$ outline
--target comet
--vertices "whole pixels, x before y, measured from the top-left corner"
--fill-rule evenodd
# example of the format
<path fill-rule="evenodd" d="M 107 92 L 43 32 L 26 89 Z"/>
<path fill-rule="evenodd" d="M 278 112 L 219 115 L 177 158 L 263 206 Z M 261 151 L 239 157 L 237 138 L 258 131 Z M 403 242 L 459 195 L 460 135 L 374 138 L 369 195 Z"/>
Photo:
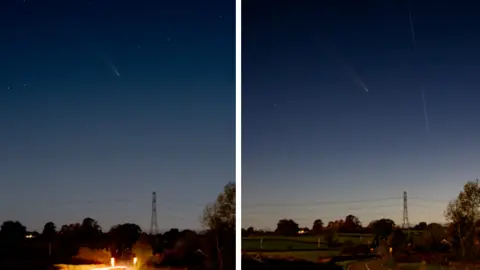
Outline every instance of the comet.
<path fill-rule="evenodd" d="M 365 91 L 368 92 L 370 91 L 360 76 L 358 75 L 353 66 L 345 61 L 344 60 L 344 65 L 348 73 L 355 83 L 356 84 Z"/>
<path fill-rule="evenodd" d="M 366 92 L 369 92 L 369 89 L 363 80 L 356 71 L 353 65 L 343 57 L 339 51 L 332 46 L 333 47 L 330 47 L 331 56 L 332 54 L 334 60 L 348 75 L 358 87 L 362 89 Z"/>
<path fill-rule="evenodd" d="M 115 65 L 112 64 L 110 65 L 114 73 L 119 77 L 120 77 L 120 75 L 117 68 L 116 69 Z"/>
<path fill-rule="evenodd" d="M 117 77 L 120 77 L 120 74 L 116 66 L 115 65 L 105 53 L 101 53 L 100 51 L 99 55 L 102 60 L 103 60 L 104 64 L 108 66 L 113 72 Z"/>

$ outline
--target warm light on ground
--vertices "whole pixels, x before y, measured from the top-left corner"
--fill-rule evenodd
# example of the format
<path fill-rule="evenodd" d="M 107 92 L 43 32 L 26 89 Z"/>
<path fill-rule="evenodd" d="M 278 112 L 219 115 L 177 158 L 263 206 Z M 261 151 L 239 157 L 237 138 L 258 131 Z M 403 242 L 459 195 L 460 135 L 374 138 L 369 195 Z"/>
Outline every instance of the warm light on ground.
<path fill-rule="evenodd" d="M 128 269 L 128 267 L 124 266 L 116 266 L 112 267 L 112 266 L 110 267 L 95 268 L 91 268 L 91 270 L 108 270 L 123 269 Z"/>
<path fill-rule="evenodd" d="M 115 266 L 115 267 L 104 265 L 71 265 L 60 264 L 54 266 L 57 267 L 61 270 L 107 270 L 126 269 L 135 269 L 130 267 L 124 266 Z"/>

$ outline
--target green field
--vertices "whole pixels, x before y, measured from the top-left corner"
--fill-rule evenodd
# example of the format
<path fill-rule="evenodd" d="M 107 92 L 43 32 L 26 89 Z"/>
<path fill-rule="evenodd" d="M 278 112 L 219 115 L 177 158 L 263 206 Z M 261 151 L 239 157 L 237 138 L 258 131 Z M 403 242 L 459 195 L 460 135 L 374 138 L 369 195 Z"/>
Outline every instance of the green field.
<path fill-rule="evenodd" d="M 324 235 L 301 235 L 299 236 L 286 237 L 278 236 L 262 236 L 244 237 L 242 240 L 242 250 L 246 251 L 249 255 L 260 255 L 268 257 L 291 258 L 302 259 L 310 261 L 317 262 L 319 258 L 331 257 L 340 255 L 340 248 L 328 248 Z M 344 243 L 350 241 L 356 244 L 370 244 L 373 236 L 369 234 L 337 234 L 337 241 L 340 243 Z"/>
<path fill-rule="evenodd" d="M 248 255 L 252 255 L 253 256 L 257 255 L 261 255 L 265 257 L 290 258 L 292 258 L 306 260 L 314 262 L 317 262 L 319 258 L 326 257 L 330 257 L 339 255 L 339 251 L 337 250 L 325 250 L 315 251 L 311 250 L 313 251 L 294 251 L 288 252 L 290 251 L 278 252 L 247 252 Z"/>
<path fill-rule="evenodd" d="M 307 250 L 324 249 L 328 248 L 324 235 L 306 235 L 304 236 L 285 237 L 279 236 L 262 236 L 244 237 L 242 241 L 242 250 L 248 251 L 261 249 L 266 250 L 290 251 L 299 250 Z M 356 244 L 370 244 L 372 240 L 372 235 L 368 234 L 337 234 L 337 241 L 340 243 L 344 243 L 350 241 Z"/>

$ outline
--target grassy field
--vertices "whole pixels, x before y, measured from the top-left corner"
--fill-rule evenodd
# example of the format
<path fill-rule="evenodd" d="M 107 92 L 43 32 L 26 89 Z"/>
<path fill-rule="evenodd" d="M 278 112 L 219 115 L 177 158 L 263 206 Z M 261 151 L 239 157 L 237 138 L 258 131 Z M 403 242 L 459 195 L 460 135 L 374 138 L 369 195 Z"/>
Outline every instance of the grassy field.
<path fill-rule="evenodd" d="M 340 248 L 328 248 L 324 235 L 300 235 L 298 236 L 289 237 L 275 236 L 262 236 L 244 237 L 242 240 L 242 250 L 246 251 L 248 255 L 256 255 L 260 254 L 267 257 L 290 258 L 302 259 L 310 261 L 316 262 L 321 258 L 331 257 L 340 255 Z M 373 236 L 369 234 L 337 234 L 337 241 L 340 243 L 344 243 L 349 240 L 355 244 L 370 244 Z M 347 264 L 350 262 L 346 261 L 338 264 Z"/>
<path fill-rule="evenodd" d="M 278 236 L 264 236 L 244 237 L 242 241 L 242 249 L 246 251 L 262 249 L 267 250 L 285 251 L 300 250 L 308 250 L 323 249 L 327 248 L 327 244 L 323 235 L 307 235 L 305 236 L 286 237 Z M 368 234 L 337 234 L 337 241 L 340 243 L 344 243 L 350 241 L 356 244 L 370 244 L 372 240 L 372 235 Z"/>
<path fill-rule="evenodd" d="M 322 250 L 318 251 L 294 251 L 288 252 L 290 251 L 276 252 L 247 252 L 248 255 L 252 255 L 253 256 L 261 254 L 261 255 L 266 257 L 289 258 L 293 258 L 306 260 L 314 262 L 317 262 L 319 258 L 324 257 L 328 257 L 335 256 L 339 255 L 339 252 L 335 250 Z"/>

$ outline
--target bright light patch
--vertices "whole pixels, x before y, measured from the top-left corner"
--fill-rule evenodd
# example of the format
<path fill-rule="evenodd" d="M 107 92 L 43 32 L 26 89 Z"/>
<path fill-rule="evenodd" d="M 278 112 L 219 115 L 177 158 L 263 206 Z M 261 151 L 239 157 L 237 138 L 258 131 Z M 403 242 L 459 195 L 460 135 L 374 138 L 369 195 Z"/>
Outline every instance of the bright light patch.
<path fill-rule="evenodd" d="M 123 269 L 127 269 L 127 267 L 125 266 L 111 266 L 113 267 L 109 267 L 95 268 L 90 269 L 92 270 L 108 270 Z"/>

